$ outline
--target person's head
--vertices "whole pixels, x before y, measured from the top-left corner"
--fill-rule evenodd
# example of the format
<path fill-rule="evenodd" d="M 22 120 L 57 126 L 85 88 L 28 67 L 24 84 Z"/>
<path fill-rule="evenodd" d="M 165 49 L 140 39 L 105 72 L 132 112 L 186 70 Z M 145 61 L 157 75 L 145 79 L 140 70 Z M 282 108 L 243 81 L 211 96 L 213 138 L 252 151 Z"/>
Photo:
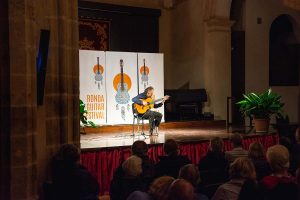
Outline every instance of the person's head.
<path fill-rule="evenodd" d="M 233 147 L 242 147 L 242 143 L 243 139 L 241 135 L 237 133 L 233 133 L 231 137 L 230 136 L 230 140 L 233 145 Z"/>
<path fill-rule="evenodd" d="M 169 200 L 193 200 L 194 198 L 194 189 L 192 185 L 192 184 L 187 181 L 183 179 L 176 179 L 171 185 L 169 191 Z"/>
<path fill-rule="evenodd" d="M 137 140 L 139 141 L 135 141 L 132 145 L 131 149 L 132 153 L 132 155 L 135 155 L 140 157 L 147 156 L 148 151 L 148 147 L 146 143 L 143 141 Z"/>
<path fill-rule="evenodd" d="M 175 179 L 173 177 L 167 176 L 163 176 L 154 180 L 150 186 L 149 189 L 148 193 L 153 199 L 158 200 L 167 200 L 168 195 L 168 191 L 170 186 Z"/>
<path fill-rule="evenodd" d="M 167 139 L 164 144 L 163 147 L 164 151 L 168 156 L 171 155 L 177 155 L 178 153 L 178 146 L 177 142 L 173 139 Z"/>
<path fill-rule="evenodd" d="M 78 147 L 72 144 L 65 144 L 61 146 L 59 150 L 54 157 L 56 161 L 63 163 L 66 165 L 73 165 L 77 164 L 80 160 L 80 151 Z"/>
<path fill-rule="evenodd" d="M 299 126 L 296 130 L 295 134 L 295 138 L 297 143 L 300 143 L 300 129 Z"/>
<path fill-rule="evenodd" d="M 154 88 L 151 86 L 147 87 L 144 91 L 144 93 L 145 93 L 147 97 L 152 97 L 154 92 Z"/>
<path fill-rule="evenodd" d="M 250 144 L 248 153 L 248 157 L 251 159 L 257 160 L 260 159 L 264 159 L 265 157 L 265 152 L 264 148 L 262 144 L 258 142 L 254 142 Z"/>
<path fill-rule="evenodd" d="M 211 151 L 216 152 L 223 152 L 224 143 L 222 139 L 223 138 L 217 137 L 215 137 L 211 139 L 210 144 Z"/>
<path fill-rule="evenodd" d="M 200 173 L 198 167 L 192 164 L 187 164 L 180 169 L 178 178 L 186 180 L 191 183 L 196 188 L 200 181 Z"/>
<path fill-rule="evenodd" d="M 252 162 L 249 158 L 245 157 L 242 157 L 235 159 L 235 161 L 230 165 L 229 172 L 231 179 L 244 179 L 255 180 L 256 178 L 256 173 L 255 168 Z"/>
<path fill-rule="evenodd" d="M 288 150 L 285 146 L 281 145 L 275 145 L 273 146 L 268 148 L 266 155 L 267 160 L 271 168 L 274 173 L 284 173 L 288 171 L 289 167 L 289 154 Z"/>
<path fill-rule="evenodd" d="M 139 157 L 134 155 L 132 156 L 131 156 L 126 160 L 123 162 L 122 166 L 123 172 L 124 170 L 125 175 L 129 176 L 133 176 L 134 177 L 138 176 L 142 174 L 142 159 Z"/>

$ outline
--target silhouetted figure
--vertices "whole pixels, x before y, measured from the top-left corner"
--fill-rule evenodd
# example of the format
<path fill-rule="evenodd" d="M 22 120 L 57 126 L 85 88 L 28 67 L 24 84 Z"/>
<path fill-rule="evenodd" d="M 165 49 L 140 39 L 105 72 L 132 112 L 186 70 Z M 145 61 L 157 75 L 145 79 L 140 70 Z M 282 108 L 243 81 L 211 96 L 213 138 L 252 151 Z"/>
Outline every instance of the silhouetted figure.
<path fill-rule="evenodd" d="M 225 158 L 229 161 L 227 162 L 231 163 L 237 158 L 244 157 L 248 157 L 248 152 L 244 149 L 243 149 L 242 145 L 243 139 L 241 135 L 237 133 L 234 133 L 230 138 L 230 140 L 233 146 L 233 149 L 230 151 L 226 151 L 225 154 Z"/>
<path fill-rule="evenodd" d="M 210 149 L 207 153 L 206 156 L 201 159 L 198 164 L 199 172 L 200 170 L 202 184 L 205 185 L 225 182 L 228 178 L 228 162 L 225 158 L 225 153 L 224 155 L 223 148 L 224 144 L 222 139 L 219 137 L 214 137 L 210 142 Z"/>
<path fill-rule="evenodd" d="M 187 156 L 183 156 L 178 154 L 178 145 L 176 141 L 172 139 L 167 139 L 163 147 L 164 151 L 167 156 L 160 156 L 159 159 L 160 161 L 156 164 L 155 168 L 156 173 L 156 177 L 159 177 L 164 175 L 169 176 L 171 176 L 177 179 L 180 168 L 185 165 L 191 163 Z"/>
<path fill-rule="evenodd" d="M 270 166 L 269 165 L 267 161 L 265 156 L 265 152 L 264 148 L 261 143 L 257 142 L 253 142 L 255 143 L 250 144 L 249 149 L 248 156 L 252 161 L 255 167 L 257 179 L 259 181 L 264 177 L 270 174 L 271 172 Z"/>
<path fill-rule="evenodd" d="M 53 199 L 58 200 L 72 199 L 73 200 L 98 200 L 98 196 L 100 192 L 98 183 L 96 179 L 91 174 L 88 170 L 79 163 L 80 157 L 79 149 L 75 145 L 69 144 L 64 144 L 60 149 L 54 157 L 52 161 L 52 170 L 53 192 Z"/>

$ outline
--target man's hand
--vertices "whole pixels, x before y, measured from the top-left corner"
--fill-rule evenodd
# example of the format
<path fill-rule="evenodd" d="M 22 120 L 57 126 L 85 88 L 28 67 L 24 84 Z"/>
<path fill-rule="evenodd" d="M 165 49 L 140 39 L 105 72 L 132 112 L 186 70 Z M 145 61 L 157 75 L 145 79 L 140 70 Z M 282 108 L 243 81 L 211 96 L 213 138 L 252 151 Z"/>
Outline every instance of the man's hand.
<path fill-rule="evenodd" d="M 147 106 L 148 104 L 148 102 L 144 101 L 142 102 L 143 106 Z"/>

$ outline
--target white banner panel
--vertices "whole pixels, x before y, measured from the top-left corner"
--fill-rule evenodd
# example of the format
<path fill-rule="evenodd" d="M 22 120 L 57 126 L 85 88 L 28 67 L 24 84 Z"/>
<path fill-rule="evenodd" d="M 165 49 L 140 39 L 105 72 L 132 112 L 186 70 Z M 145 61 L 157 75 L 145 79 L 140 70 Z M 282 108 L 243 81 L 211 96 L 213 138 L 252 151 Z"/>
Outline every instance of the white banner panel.
<path fill-rule="evenodd" d="M 161 98 L 164 96 L 164 59 L 163 54 L 153 53 L 138 53 L 138 75 L 139 93 L 143 93 L 144 89 L 150 86 L 154 87 L 154 92 L 156 99 Z M 161 107 L 157 109 L 156 110 L 160 112 L 164 115 L 164 109 L 165 108 Z"/>
<path fill-rule="evenodd" d="M 105 64 L 105 52 L 100 51 L 80 50 L 79 53 L 80 75 L 80 99 L 86 104 L 86 108 L 88 112 L 87 117 L 88 120 L 100 125 L 102 124 L 106 124 L 106 84 L 105 75 L 106 71 Z"/>
<path fill-rule="evenodd" d="M 106 60 L 107 72 L 106 74 L 107 80 L 106 84 L 107 88 L 107 124 L 131 124 L 133 120 L 132 107 L 132 103 L 131 99 L 136 96 L 138 91 L 137 88 L 137 53 L 121 52 L 106 52 Z"/>

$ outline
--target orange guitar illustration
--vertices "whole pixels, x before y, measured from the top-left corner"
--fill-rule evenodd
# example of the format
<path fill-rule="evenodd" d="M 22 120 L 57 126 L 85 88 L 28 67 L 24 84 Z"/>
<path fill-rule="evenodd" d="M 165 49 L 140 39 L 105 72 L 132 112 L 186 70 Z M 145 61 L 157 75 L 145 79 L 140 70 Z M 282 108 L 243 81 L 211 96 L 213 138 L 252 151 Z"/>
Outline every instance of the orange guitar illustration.
<path fill-rule="evenodd" d="M 100 83 L 102 86 L 103 82 L 103 74 L 104 70 L 103 65 L 102 67 L 99 63 L 99 57 L 97 57 L 97 63 L 95 66 L 94 64 L 93 71 L 95 74 L 95 84 L 98 84 L 98 88 L 100 91 Z"/>
<path fill-rule="evenodd" d="M 149 72 L 150 72 L 149 67 L 148 68 L 145 64 L 145 59 L 143 59 L 143 61 L 144 65 L 140 68 L 141 79 L 141 83 L 144 84 L 144 90 L 148 84 L 149 76 L 148 78 Z"/>
<path fill-rule="evenodd" d="M 123 61 L 121 58 L 120 63 L 120 73 L 115 76 L 113 82 L 114 89 L 118 92 L 117 93 L 115 96 L 116 106 L 117 111 L 119 108 L 119 104 L 123 105 L 125 104 L 127 104 L 127 109 L 129 112 L 130 108 L 129 104 L 130 100 L 130 96 L 128 92 L 131 88 L 132 83 L 130 78 L 125 72 L 124 74 L 123 65 Z M 121 115 L 123 120 L 125 120 L 125 107 L 123 106 L 121 108 Z"/>

